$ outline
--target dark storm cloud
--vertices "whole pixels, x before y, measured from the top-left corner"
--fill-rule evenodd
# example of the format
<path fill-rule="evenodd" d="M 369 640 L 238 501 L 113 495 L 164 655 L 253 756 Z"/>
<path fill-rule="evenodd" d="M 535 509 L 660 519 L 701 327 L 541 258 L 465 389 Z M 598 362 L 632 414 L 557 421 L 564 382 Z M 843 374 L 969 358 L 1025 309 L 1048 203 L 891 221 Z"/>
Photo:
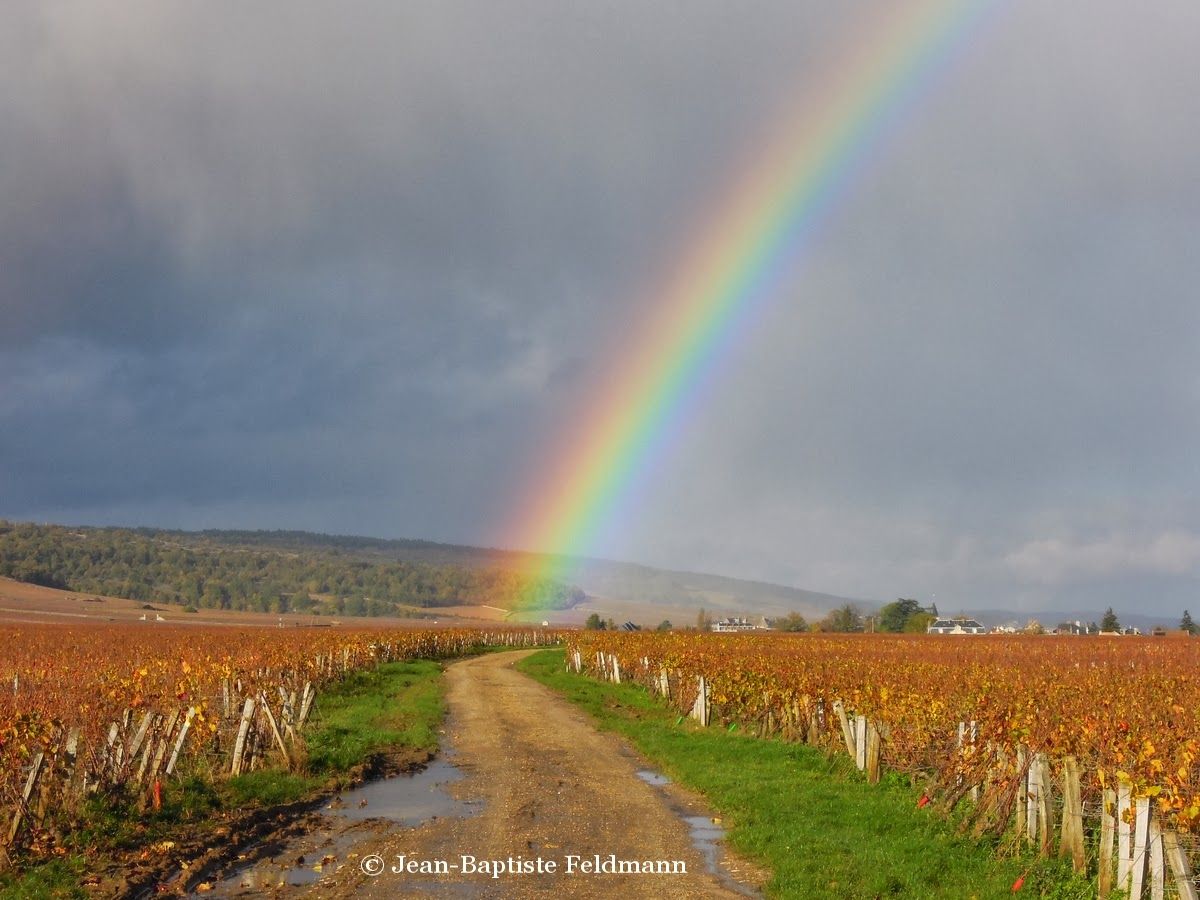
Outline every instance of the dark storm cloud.
<path fill-rule="evenodd" d="M 176 525 L 292 527 L 484 541 L 515 503 L 522 473 L 613 364 L 613 339 L 632 328 L 654 285 L 771 116 L 822 85 L 821 75 L 863 32 L 872 4 L 718 3 L 364 3 L 345 9 L 295 3 L 13 5 L 0 35 L 0 516 Z M 1200 233 L 1199 137 L 1190 94 L 1200 75 L 1200 16 L 1191 4 L 1008 3 L 920 99 L 838 205 L 751 340 L 735 351 L 713 393 L 600 552 L 680 567 L 702 567 L 872 598 L 936 593 L 967 606 L 1124 594 L 1139 584 L 1169 605 L 1196 585 L 1200 512 L 1196 489 L 1195 234 Z"/>

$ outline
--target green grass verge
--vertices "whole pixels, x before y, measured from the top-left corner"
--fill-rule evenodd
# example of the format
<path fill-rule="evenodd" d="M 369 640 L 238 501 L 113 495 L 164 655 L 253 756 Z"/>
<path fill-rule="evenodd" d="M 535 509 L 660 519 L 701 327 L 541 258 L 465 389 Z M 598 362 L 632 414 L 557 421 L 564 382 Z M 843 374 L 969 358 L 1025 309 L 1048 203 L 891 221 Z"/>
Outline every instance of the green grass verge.
<path fill-rule="evenodd" d="M 374 670 L 357 672 L 319 697 L 314 727 L 306 737 L 309 769 L 315 773 L 341 773 L 367 762 L 372 756 L 399 748 L 433 752 L 438 747 L 437 728 L 445 714 L 441 680 L 442 666 L 434 661 L 418 660 L 383 665 Z"/>
<path fill-rule="evenodd" d="M 232 778 L 209 779 L 198 775 L 164 783 L 162 809 L 138 814 L 135 801 L 126 797 L 95 797 L 89 800 L 76 821 L 68 824 L 63 842 L 68 856 L 0 876 L 0 900 L 21 900 L 52 897 L 72 898 L 89 896 L 79 885 L 88 866 L 88 855 L 115 853 L 171 839 L 184 830 L 201 833 L 219 824 L 220 811 L 272 807 L 300 801 L 346 782 L 352 773 L 382 754 L 411 751 L 419 753 L 437 751 L 437 729 L 445 714 L 440 662 L 417 660 L 384 664 L 373 670 L 357 672 L 319 694 L 305 737 L 307 758 L 297 772 L 267 767 Z"/>
<path fill-rule="evenodd" d="M 565 672 L 563 650 L 547 650 L 526 657 L 517 667 L 589 712 L 602 728 L 622 735 L 668 777 L 703 794 L 722 818 L 730 848 L 774 872 L 765 889 L 770 896 L 789 898 L 1012 898 L 1012 885 L 1020 875 L 1026 878 L 1019 895 L 1065 899 L 1094 897 L 1094 885 L 1072 876 L 1069 865 L 1059 860 L 1039 860 L 1031 857 L 999 858 L 994 846 L 957 836 L 953 823 L 916 806 L 916 793 L 898 778 L 871 786 L 844 756 L 829 757 L 817 747 L 760 739 L 716 728 L 702 729 L 672 712 L 639 686 L 610 684 Z"/>

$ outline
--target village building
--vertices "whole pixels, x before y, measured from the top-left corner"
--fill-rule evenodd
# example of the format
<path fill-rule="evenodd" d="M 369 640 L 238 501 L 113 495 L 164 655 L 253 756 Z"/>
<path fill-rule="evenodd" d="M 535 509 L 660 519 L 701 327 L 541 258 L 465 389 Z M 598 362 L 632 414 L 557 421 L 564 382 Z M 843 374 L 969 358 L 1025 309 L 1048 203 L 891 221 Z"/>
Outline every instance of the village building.
<path fill-rule="evenodd" d="M 952 619 L 938 618 L 927 627 L 927 633 L 932 634 L 986 634 L 986 627 L 976 620 L 967 618 L 958 618 Z"/>
<path fill-rule="evenodd" d="M 717 632 L 742 632 L 760 630 L 766 627 L 765 625 L 756 624 L 745 618 L 741 617 L 727 617 L 714 622 L 712 626 L 712 631 Z"/>

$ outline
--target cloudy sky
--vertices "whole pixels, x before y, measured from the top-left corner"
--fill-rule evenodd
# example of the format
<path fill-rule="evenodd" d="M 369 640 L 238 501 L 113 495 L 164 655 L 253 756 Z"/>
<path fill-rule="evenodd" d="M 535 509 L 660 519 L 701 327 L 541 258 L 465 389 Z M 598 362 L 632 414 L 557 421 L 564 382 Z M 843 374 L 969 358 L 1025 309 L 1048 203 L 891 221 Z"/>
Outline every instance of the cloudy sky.
<path fill-rule="evenodd" d="M 613 349 L 645 314 L 648 295 L 780 110 L 822 93 L 831 67 L 853 54 L 883 5 L 875 2 L 563 2 L 129 3 L 9 3 L 0 29 L 0 516 L 20 520 L 183 527 L 277 527 L 488 543 L 521 502 L 530 467 L 617 363 Z M 1003 1 L 906 111 L 808 244 L 755 328 L 734 347 L 700 406 L 594 554 L 774 581 L 872 600 L 936 595 L 942 609 L 1102 607 L 1168 613 L 1200 608 L 1200 297 L 1200 116 L 1200 7 L 1192 0 Z"/>

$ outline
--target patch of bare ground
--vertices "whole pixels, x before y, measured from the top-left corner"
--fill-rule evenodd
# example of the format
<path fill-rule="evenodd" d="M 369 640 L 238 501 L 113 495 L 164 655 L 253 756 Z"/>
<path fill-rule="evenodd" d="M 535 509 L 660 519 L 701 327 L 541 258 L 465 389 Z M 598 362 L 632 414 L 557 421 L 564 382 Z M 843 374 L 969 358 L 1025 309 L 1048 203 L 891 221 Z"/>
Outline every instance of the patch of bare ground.
<path fill-rule="evenodd" d="M 90 887 L 97 896 L 116 898 L 141 897 L 182 897 L 220 879 L 224 874 L 263 857 L 271 856 L 305 835 L 323 830 L 329 820 L 320 811 L 336 801 L 342 789 L 331 785 L 307 799 L 266 809 L 231 810 L 218 815 L 218 823 L 200 833 L 176 835 L 174 839 L 120 854 L 95 869 Z M 344 787 L 413 772 L 427 764 L 432 757 L 430 752 L 409 750 L 375 756 L 370 763 L 353 769 L 338 781 Z"/>
<path fill-rule="evenodd" d="M 598 732 L 583 712 L 512 668 L 527 650 L 467 659 L 448 667 L 449 739 L 455 749 L 454 762 L 467 776 L 449 788 L 457 798 L 481 803 L 481 812 L 468 818 L 442 818 L 412 829 L 397 829 L 365 839 L 353 848 L 356 864 L 340 866 L 334 877 L 311 889 L 313 896 L 336 898 L 389 898 L 405 896 L 632 898 L 738 897 L 730 872 L 742 883 L 761 884 L 766 874 L 725 854 L 725 871 L 711 872 L 678 810 L 704 815 L 700 799 L 673 788 L 669 798 L 636 775 L 645 764 L 617 737 Z M 400 853 L 410 860 L 443 861 L 461 867 L 464 854 L 482 860 L 556 861 L 555 873 L 504 874 L 499 878 L 453 871 L 443 876 L 392 872 Z M 687 871 L 676 874 L 567 873 L 570 856 L 583 861 L 677 861 Z M 387 863 L 383 873 L 369 878 L 357 864 L 371 854 Z"/>

